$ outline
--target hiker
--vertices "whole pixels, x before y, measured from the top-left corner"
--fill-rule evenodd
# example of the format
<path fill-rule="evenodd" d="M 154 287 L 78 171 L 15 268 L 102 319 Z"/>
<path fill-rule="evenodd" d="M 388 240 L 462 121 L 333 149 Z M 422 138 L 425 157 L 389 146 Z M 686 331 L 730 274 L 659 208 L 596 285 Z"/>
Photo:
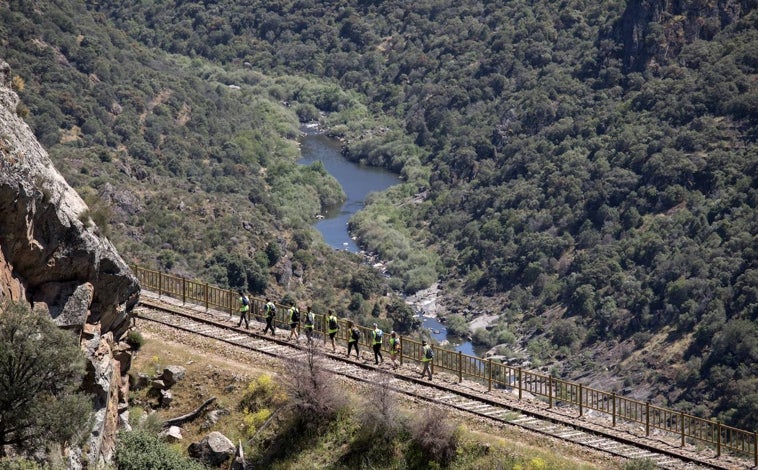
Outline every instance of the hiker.
<path fill-rule="evenodd" d="M 361 335 L 360 329 L 355 325 L 353 321 L 348 321 L 347 326 L 349 330 L 348 346 L 347 351 L 347 356 L 348 358 L 353 347 L 355 348 L 355 352 L 356 358 L 360 358 L 359 351 L 359 346 L 358 346 Z"/>
<path fill-rule="evenodd" d="M 264 306 L 264 310 L 266 314 L 266 326 L 263 332 L 264 336 L 270 328 L 272 337 L 275 335 L 275 323 L 276 307 L 274 303 L 268 298 L 266 298 L 266 302 Z"/>
<path fill-rule="evenodd" d="M 307 339 L 308 346 L 313 343 L 312 337 L 314 328 L 314 315 L 312 311 L 312 307 L 309 305 L 307 308 L 304 318 L 304 329 Z"/>
<path fill-rule="evenodd" d="M 389 343 L 391 359 L 393 368 L 398 368 L 397 359 L 401 351 L 400 339 L 396 332 L 392 331 L 390 335 Z"/>
<path fill-rule="evenodd" d="M 239 290 L 238 293 L 240 297 L 239 300 L 240 305 L 239 309 L 240 319 L 237 327 L 240 328 L 244 319 L 246 329 L 249 329 L 248 313 L 250 309 L 250 301 L 248 295 L 244 294 L 242 290 Z"/>
<path fill-rule="evenodd" d="M 383 359 L 381 350 L 383 342 L 383 331 L 378 327 L 377 323 L 373 323 L 374 328 L 371 333 L 372 337 L 372 346 L 374 354 L 375 364 L 379 365 L 381 361 L 383 364 Z"/>
<path fill-rule="evenodd" d="M 335 337 L 339 329 L 339 325 L 338 318 L 334 314 L 334 313 L 331 309 L 328 311 L 327 324 L 327 330 L 331 343 L 334 352 L 336 352 Z M 326 344 L 326 336 L 324 336 L 324 344 Z"/>
<path fill-rule="evenodd" d="M 291 340 L 294 336 L 295 341 L 299 341 L 299 337 L 300 313 L 298 307 L 292 301 L 288 310 L 288 318 L 290 329 L 290 334 L 287 340 Z"/>
<path fill-rule="evenodd" d="M 424 340 L 422 343 L 422 356 L 421 360 L 423 364 L 423 368 L 421 378 L 425 377 L 427 370 L 428 372 L 430 382 L 432 379 L 432 373 L 430 365 L 434 354 L 431 346 L 426 343 L 428 342 Z"/>

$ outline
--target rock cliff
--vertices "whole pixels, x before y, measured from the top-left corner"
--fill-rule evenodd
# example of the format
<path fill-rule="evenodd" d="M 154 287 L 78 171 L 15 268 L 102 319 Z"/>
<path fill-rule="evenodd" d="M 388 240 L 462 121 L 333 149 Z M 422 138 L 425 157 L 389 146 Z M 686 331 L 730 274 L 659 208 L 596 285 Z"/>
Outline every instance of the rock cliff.
<path fill-rule="evenodd" d="M 710 40 L 717 33 L 743 16 L 753 8 L 748 0 L 721 0 L 710 2 L 700 1 L 654 0 L 629 0 L 621 19 L 615 28 L 615 37 L 623 46 L 622 51 L 624 68 L 628 71 L 642 71 L 654 63 L 663 64 L 668 60 L 676 58 L 683 46 L 698 39 Z"/>
<path fill-rule="evenodd" d="M 111 459 L 120 403 L 125 403 L 127 390 L 121 385 L 129 362 L 124 356 L 125 345 L 119 342 L 129 327 L 131 310 L 138 300 L 140 288 L 137 280 L 110 242 L 101 235 L 89 216 L 88 207 L 53 166 L 46 152 L 37 141 L 29 127 L 17 115 L 18 98 L 11 88 L 11 73 L 9 65 L 0 59 L 0 298 L 29 303 L 32 308 L 49 314 L 61 328 L 72 330 L 80 335 L 82 346 L 88 357 L 88 375 L 83 386 L 95 396 L 95 422 L 87 447 L 87 455 L 77 459 L 78 452 L 72 448 L 70 466 L 74 468 Z"/>

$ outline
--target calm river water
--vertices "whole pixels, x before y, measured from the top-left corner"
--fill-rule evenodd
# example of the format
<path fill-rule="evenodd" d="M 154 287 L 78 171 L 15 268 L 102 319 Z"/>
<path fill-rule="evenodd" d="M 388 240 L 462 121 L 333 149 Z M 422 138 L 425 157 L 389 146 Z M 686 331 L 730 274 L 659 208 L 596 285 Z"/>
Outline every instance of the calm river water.
<path fill-rule="evenodd" d="M 348 161 L 341 153 L 340 142 L 319 133 L 317 129 L 303 128 L 304 135 L 301 139 L 301 159 L 298 163 L 307 165 L 320 160 L 328 172 L 337 179 L 345 192 L 347 197 L 346 202 L 340 207 L 333 208 L 324 214 L 324 218 L 316 223 L 315 227 L 321 232 L 326 243 L 335 248 L 356 252 L 360 250 L 350 237 L 347 225 L 349 218 L 364 207 L 366 198 L 369 193 L 382 191 L 400 182 L 398 176 L 384 169 L 365 166 Z"/>
<path fill-rule="evenodd" d="M 347 224 L 350 217 L 364 207 L 366 197 L 372 192 L 382 191 L 400 182 L 398 176 L 384 169 L 357 164 L 346 159 L 341 153 L 340 142 L 321 134 L 316 128 L 304 127 L 301 139 L 301 160 L 297 163 L 307 165 L 320 160 L 328 172 L 337 179 L 347 196 L 346 202 L 340 207 L 333 208 L 325 213 L 323 219 L 313 225 L 321 233 L 327 244 L 336 249 L 344 249 L 355 253 L 359 252 L 359 248 L 349 234 Z M 446 327 L 433 317 L 422 316 L 422 325 L 432 331 L 432 338 L 443 343 L 447 340 Z M 446 347 L 471 355 L 477 354 L 470 342 L 463 341 L 459 343 L 452 343 Z"/>

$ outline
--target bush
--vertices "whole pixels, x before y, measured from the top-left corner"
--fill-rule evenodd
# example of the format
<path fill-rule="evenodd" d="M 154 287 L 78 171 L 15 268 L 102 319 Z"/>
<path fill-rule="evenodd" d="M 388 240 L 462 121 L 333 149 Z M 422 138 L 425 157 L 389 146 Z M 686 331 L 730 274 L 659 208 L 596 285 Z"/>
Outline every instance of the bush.
<path fill-rule="evenodd" d="M 135 351 L 140 349 L 145 343 L 145 339 L 139 331 L 135 329 L 131 329 L 127 334 L 126 339 L 127 344 L 129 344 Z"/>
<path fill-rule="evenodd" d="M 445 317 L 446 322 L 446 326 L 449 334 L 461 337 L 467 336 L 469 332 L 469 328 L 467 323 L 465 319 L 462 315 L 456 314 L 452 314 Z"/>
<path fill-rule="evenodd" d="M 157 470 L 173 470 L 177 469 L 190 470 L 204 470 L 205 468 L 202 464 L 176 452 L 167 444 L 163 442 L 155 435 L 144 429 L 136 429 L 129 432 L 120 432 L 115 454 L 115 461 L 119 470 L 142 470 L 146 469 Z"/>
<path fill-rule="evenodd" d="M 0 470 L 45 470 L 48 468 L 46 466 L 38 463 L 33 460 L 24 458 L 9 458 L 0 460 Z"/>
<path fill-rule="evenodd" d="M 86 372 L 85 360 L 76 337 L 70 332 L 59 329 L 50 317 L 30 310 L 25 303 L 1 302 L 0 307 L 0 399 L 0 455 L 4 454 L 6 445 L 13 445 L 19 450 L 33 451 L 55 443 L 76 442 L 86 431 L 92 408 L 91 398 L 79 390 Z"/>
<path fill-rule="evenodd" d="M 245 394 L 240 401 L 238 408 L 241 410 L 247 410 L 251 412 L 256 412 L 263 409 L 281 406 L 286 400 L 286 394 L 278 384 L 272 380 L 271 376 L 264 374 L 249 384 Z"/>
<path fill-rule="evenodd" d="M 339 411 L 345 408 L 348 403 L 347 397 L 330 375 L 322 366 L 321 361 L 317 348 L 317 341 L 306 347 L 306 355 L 299 359 L 293 359 L 287 375 L 282 377 L 281 387 L 287 391 L 288 397 L 287 407 L 294 410 L 297 421 L 303 426 L 318 425 L 332 421 L 337 415 Z"/>
<path fill-rule="evenodd" d="M 420 413 L 410 427 L 412 444 L 419 453 L 417 457 L 421 460 L 410 467 L 425 468 L 432 461 L 444 466 L 449 464 L 455 456 L 459 440 L 459 434 L 454 423 L 448 419 L 444 412 L 438 408 L 430 407 Z"/>
<path fill-rule="evenodd" d="M 397 401 L 395 394 L 391 391 L 390 384 L 391 375 L 383 372 L 377 372 L 374 379 L 370 381 L 371 387 L 368 398 L 362 407 L 361 424 L 362 430 L 369 436 L 373 438 L 388 441 L 392 440 L 402 428 L 403 424 L 401 418 Z"/>

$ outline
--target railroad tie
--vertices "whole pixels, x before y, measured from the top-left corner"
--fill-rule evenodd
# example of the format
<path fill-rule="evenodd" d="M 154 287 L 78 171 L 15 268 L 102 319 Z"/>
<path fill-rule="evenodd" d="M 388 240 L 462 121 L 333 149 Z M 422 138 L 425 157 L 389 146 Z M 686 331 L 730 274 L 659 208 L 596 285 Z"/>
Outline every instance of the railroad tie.
<path fill-rule="evenodd" d="M 453 395 L 449 394 L 448 395 L 438 396 L 434 398 L 435 400 L 440 401 L 446 401 L 452 398 L 457 398 L 457 395 Z"/>
<path fill-rule="evenodd" d="M 514 424 L 527 425 L 530 423 L 538 421 L 536 418 L 529 416 L 525 416 L 509 421 Z"/>
<path fill-rule="evenodd" d="M 581 443 L 590 446 L 595 446 L 600 444 L 604 444 L 602 448 L 611 448 L 611 441 L 605 438 L 597 438 L 593 439 L 590 439 Z"/>
<path fill-rule="evenodd" d="M 244 335 L 236 334 L 232 334 L 234 335 L 229 335 L 224 338 L 227 341 L 233 342 L 237 342 L 247 337 Z"/>

